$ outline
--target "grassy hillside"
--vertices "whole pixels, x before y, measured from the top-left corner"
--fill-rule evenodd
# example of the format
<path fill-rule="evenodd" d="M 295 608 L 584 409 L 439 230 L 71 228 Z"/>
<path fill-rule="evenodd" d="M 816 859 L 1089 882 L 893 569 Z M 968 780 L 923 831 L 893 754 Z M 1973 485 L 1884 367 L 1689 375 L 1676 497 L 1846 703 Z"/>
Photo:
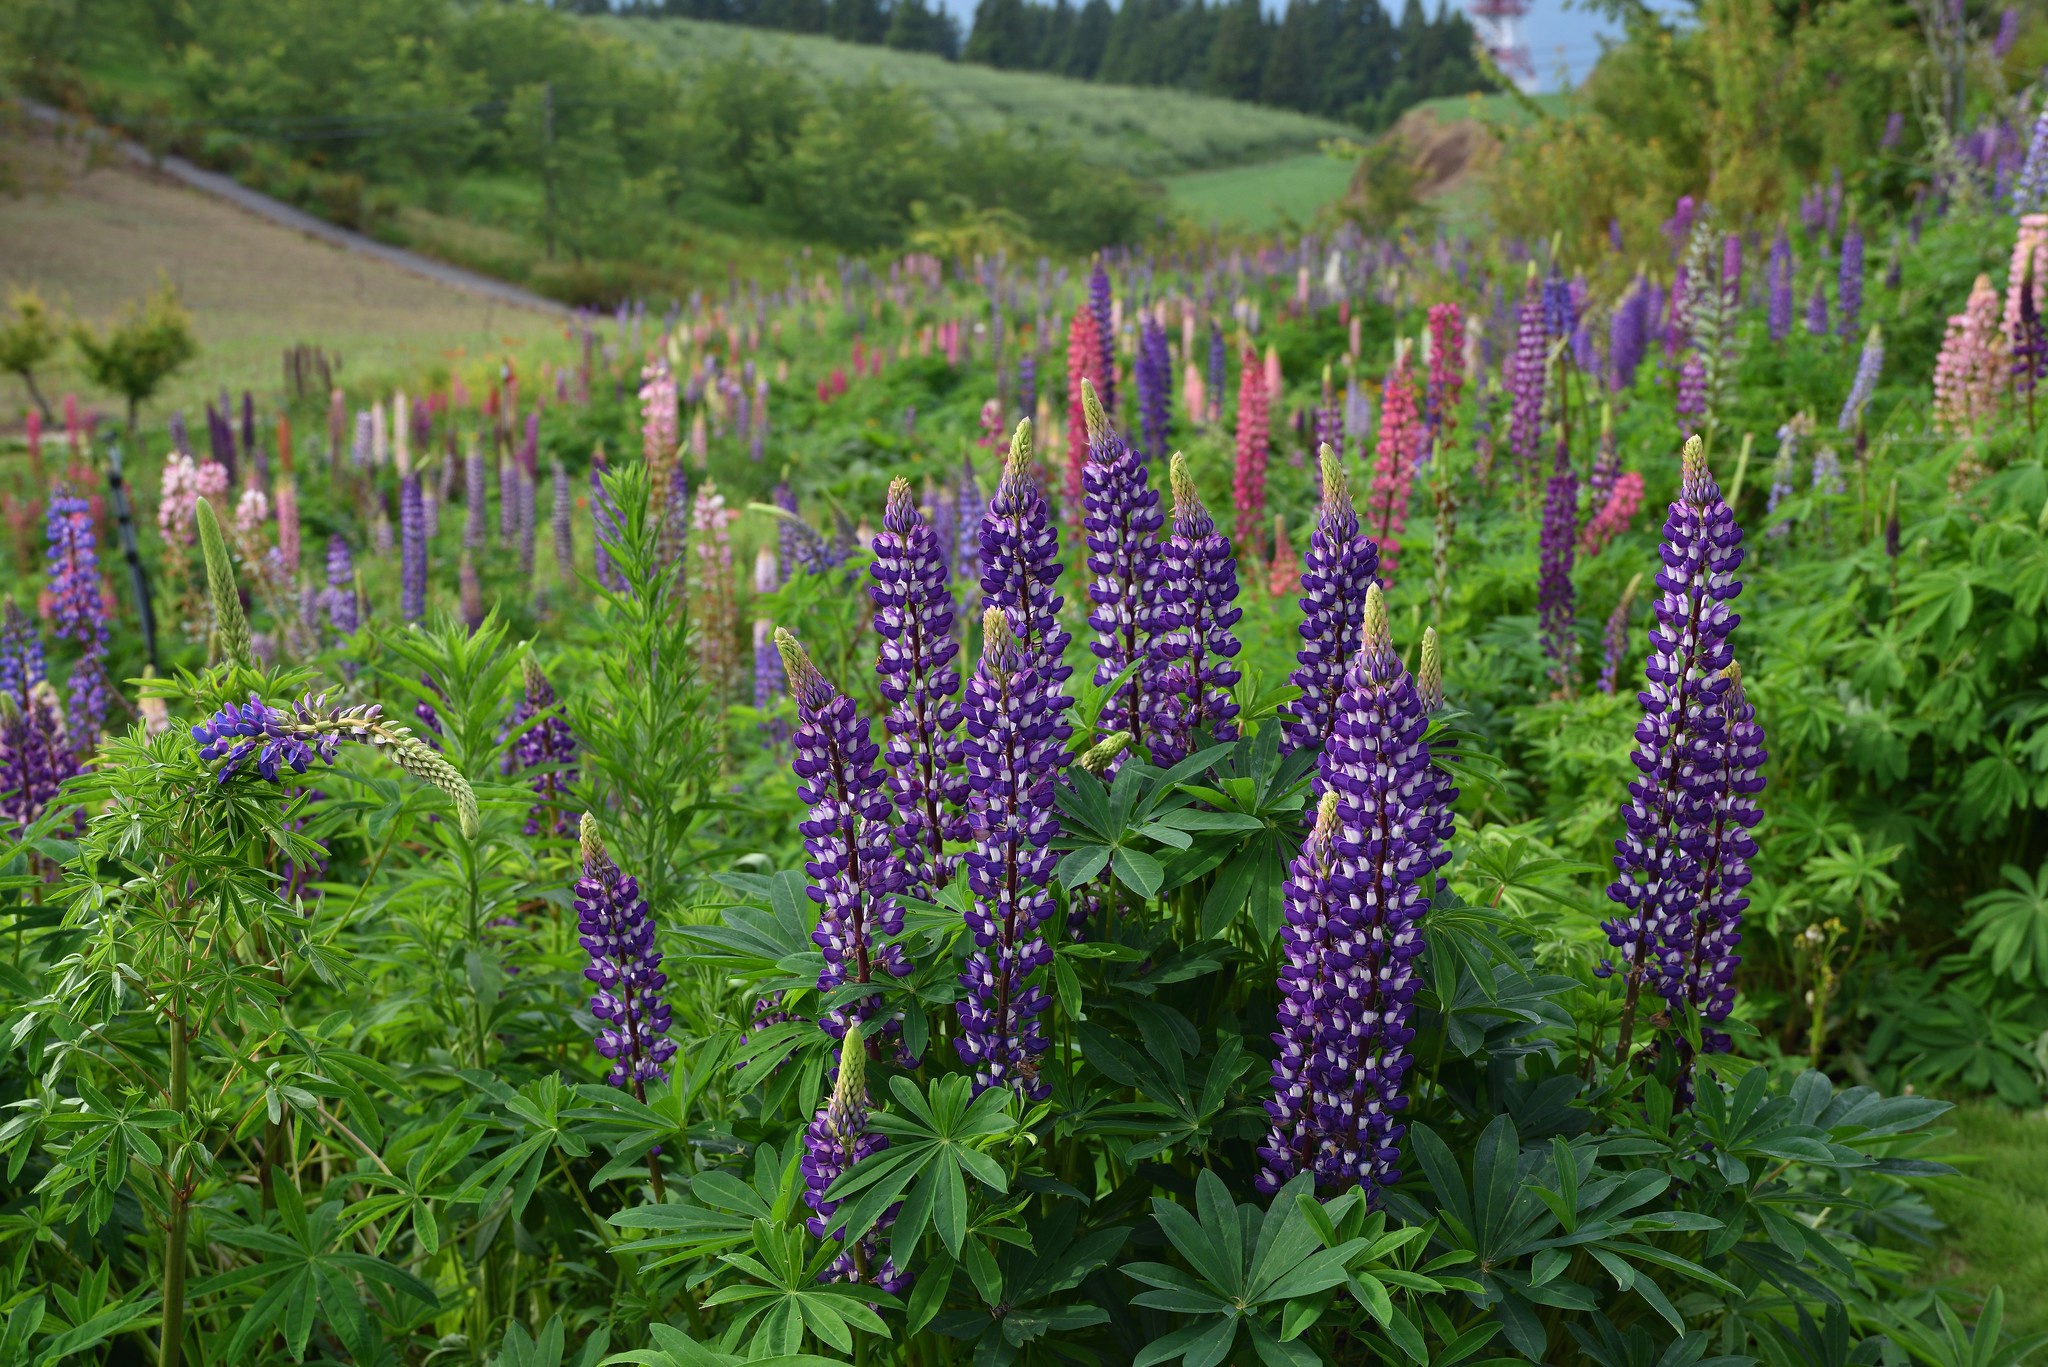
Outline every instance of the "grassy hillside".
<path fill-rule="evenodd" d="M 399 383 L 482 356 L 526 358 L 561 335 L 561 324 L 539 314 L 495 304 L 376 260 L 343 251 L 124 164 L 87 168 L 59 158 L 47 143 L 11 137 L 0 149 L 10 164 L 34 167 L 34 193 L 0 199 L 0 290 L 30 284 L 66 313 L 98 326 L 155 285 L 160 273 L 179 286 L 203 350 L 148 411 L 191 410 L 222 388 L 270 395 L 282 386 L 280 352 L 302 342 L 342 354 L 344 378 L 367 387 Z M 46 394 L 85 389 L 67 346 L 62 363 L 42 377 Z M 28 404 L 18 380 L 0 376 L 0 412 L 11 425 Z"/>
<path fill-rule="evenodd" d="M 1258 164 L 1192 172 L 1170 177 L 1166 182 L 1171 203 L 1202 225 L 1239 229 L 1273 228 L 1287 221 L 1302 223 L 1343 194 L 1352 174 L 1352 164 L 1316 151 Z"/>
<path fill-rule="evenodd" d="M 1035 129 L 1080 144 L 1091 158 L 1145 177 L 1265 161 L 1314 149 L 1320 140 L 1357 131 L 1335 121 L 1178 91 L 1097 85 L 1042 74 L 1005 71 L 889 49 L 844 43 L 820 36 L 787 34 L 678 19 L 644 20 L 601 18 L 588 21 L 606 32 L 632 39 L 665 62 L 681 67 L 747 46 L 764 55 L 782 53 L 826 79 L 858 80 L 870 74 L 921 94 L 942 117 L 975 128 Z"/>

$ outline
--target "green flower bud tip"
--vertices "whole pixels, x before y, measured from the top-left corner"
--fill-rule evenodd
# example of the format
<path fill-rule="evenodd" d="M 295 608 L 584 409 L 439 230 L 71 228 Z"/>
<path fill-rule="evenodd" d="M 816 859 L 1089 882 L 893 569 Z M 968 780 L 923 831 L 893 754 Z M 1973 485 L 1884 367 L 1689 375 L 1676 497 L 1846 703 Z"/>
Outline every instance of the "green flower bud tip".
<path fill-rule="evenodd" d="M 1083 411 L 1086 428 L 1091 443 L 1101 440 L 1108 427 L 1108 421 L 1095 387 L 1084 377 L 1081 381 Z"/>
<path fill-rule="evenodd" d="M 1325 443 L 1320 446 L 1319 461 L 1322 483 L 1324 507 L 1335 510 L 1347 510 L 1351 505 L 1348 477 L 1343 469 L 1341 461 L 1330 444 Z"/>
<path fill-rule="evenodd" d="M 1417 679 L 1418 691 L 1426 711 L 1434 711 L 1442 705 L 1444 699 L 1443 666 L 1437 632 L 1433 626 L 1424 630 Z"/>
<path fill-rule="evenodd" d="M 1368 650 L 1391 648 L 1391 632 L 1388 608 L 1383 590 L 1376 582 L 1368 588 L 1363 614 L 1362 631 L 1363 647 Z"/>
<path fill-rule="evenodd" d="M 984 609 L 983 626 L 983 657 L 994 656 L 1015 645 L 1015 637 L 1005 610 L 998 606 L 991 606 Z"/>
<path fill-rule="evenodd" d="M 823 677 L 794 635 L 784 628 L 777 628 L 773 639 L 784 665 L 786 678 L 792 697 L 801 703 L 807 691 L 823 681 Z"/>
<path fill-rule="evenodd" d="M 1032 456 L 1033 431 L 1031 419 L 1027 417 L 1020 420 L 1013 434 L 1003 476 L 1010 479 L 1022 479 L 1027 472 Z"/>
<path fill-rule="evenodd" d="M 1190 474 L 1184 454 L 1175 451 L 1170 458 L 1169 475 L 1176 519 L 1191 515 L 1202 507 Z"/>
<path fill-rule="evenodd" d="M 1089 773 L 1100 775 L 1114 759 L 1128 747 L 1132 738 L 1130 732 L 1121 730 L 1112 733 L 1085 752 L 1080 760 L 1081 767 Z"/>
<path fill-rule="evenodd" d="M 850 1019 L 842 1041 L 839 1071 L 835 1085 L 833 1099 L 835 1107 L 845 1114 L 866 1103 L 865 1071 L 866 1055 L 861 1022 L 857 1019 Z"/>

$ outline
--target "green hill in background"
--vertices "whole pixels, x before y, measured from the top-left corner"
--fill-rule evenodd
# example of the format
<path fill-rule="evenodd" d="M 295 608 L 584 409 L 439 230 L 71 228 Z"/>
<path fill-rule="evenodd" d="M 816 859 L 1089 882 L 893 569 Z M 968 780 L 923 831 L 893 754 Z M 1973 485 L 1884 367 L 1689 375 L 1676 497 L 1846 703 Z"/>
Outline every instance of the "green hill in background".
<path fill-rule="evenodd" d="M 782 33 L 685 19 L 594 18 L 585 21 L 605 33 L 630 40 L 684 74 L 694 63 L 718 61 L 746 47 L 764 57 L 782 56 L 826 80 L 857 81 L 872 77 L 919 94 L 941 119 L 979 131 L 1003 128 L 1078 143 L 1087 159 L 1146 178 L 1271 161 L 1316 149 L 1322 139 L 1356 134 L 1358 130 L 1332 120 L 1176 90 L 1099 85 L 1056 76 L 948 62 L 936 56 L 841 42 L 824 36 Z"/>

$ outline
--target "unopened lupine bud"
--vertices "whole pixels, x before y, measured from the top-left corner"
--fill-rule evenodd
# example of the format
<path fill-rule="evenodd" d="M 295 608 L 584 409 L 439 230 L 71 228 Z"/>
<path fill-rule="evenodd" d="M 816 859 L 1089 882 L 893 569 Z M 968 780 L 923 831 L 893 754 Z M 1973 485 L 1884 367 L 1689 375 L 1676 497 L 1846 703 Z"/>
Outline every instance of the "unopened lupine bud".
<path fill-rule="evenodd" d="M 1128 731 L 1116 731 L 1109 734 L 1083 754 L 1079 761 L 1079 766 L 1090 774 L 1101 775 L 1108 766 L 1129 747 L 1132 738 Z"/>
<path fill-rule="evenodd" d="M 207 573 L 209 596 L 212 606 L 222 655 L 232 663 L 246 668 L 253 667 L 253 654 L 248 624 L 243 611 L 231 561 L 210 502 L 200 497 L 195 506 L 195 518 Z"/>
<path fill-rule="evenodd" d="M 1425 711 L 1434 712 L 1444 705 L 1444 690 L 1443 667 L 1436 628 L 1432 626 L 1425 629 L 1422 641 L 1417 677 L 1417 687 Z"/>

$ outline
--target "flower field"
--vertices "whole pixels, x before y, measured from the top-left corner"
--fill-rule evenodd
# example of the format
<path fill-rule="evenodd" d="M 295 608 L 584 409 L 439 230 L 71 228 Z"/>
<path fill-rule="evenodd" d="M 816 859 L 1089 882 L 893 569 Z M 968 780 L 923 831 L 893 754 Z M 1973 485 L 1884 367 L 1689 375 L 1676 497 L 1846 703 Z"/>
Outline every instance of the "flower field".
<path fill-rule="evenodd" d="M 2036 390 L 2048 367 L 2048 123 L 1976 147 L 1967 177 L 1898 211 L 1818 181 L 1786 222 L 1742 223 L 1681 197 L 1649 246 L 1333 231 L 1280 241 L 1184 238 L 1077 259 L 792 257 L 784 274 L 575 320 L 557 340 L 362 386 L 298 349 L 279 388 L 129 412 L 41 390 L 0 464 L 8 599 L 0 618 L 7 1051 L 0 1066 L 0 1364 L 1063 1364 L 2009 1364 L 2039 1351 L 2038 1254 L 2007 1209 L 1998 1266 L 1949 1267 L 1939 1210 L 1993 1223 L 1950 1160 L 1954 1102 L 2013 1160 L 2048 1085 L 2047 487 Z M 81 374 L 121 345 L 84 332 Z"/>

